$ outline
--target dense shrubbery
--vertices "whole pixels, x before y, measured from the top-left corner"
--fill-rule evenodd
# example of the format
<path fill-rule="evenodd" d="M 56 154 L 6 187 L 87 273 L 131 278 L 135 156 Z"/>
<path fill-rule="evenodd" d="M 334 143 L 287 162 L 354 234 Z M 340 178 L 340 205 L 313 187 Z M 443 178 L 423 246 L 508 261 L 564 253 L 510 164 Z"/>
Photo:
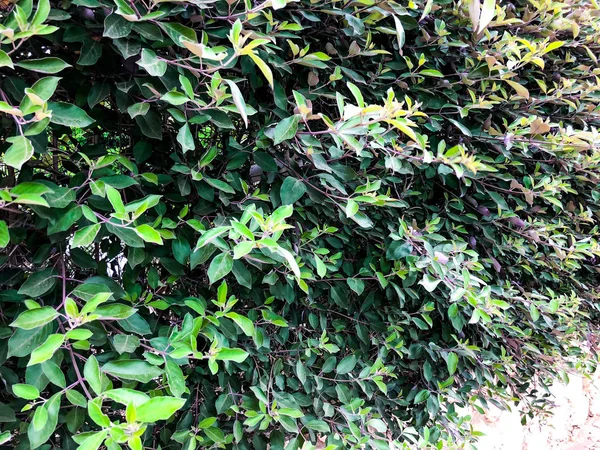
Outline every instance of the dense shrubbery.
<path fill-rule="evenodd" d="M 1 293 L 0 367 L 0 440 L 12 448 L 110 449 L 281 448 L 398 448 L 460 442 L 471 433 L 455 406 L 501 404 L 531 398 L 531 407 L 544 407 L 534 387 L 569 368 L 591 368 L 580 342 L 594 351 L 594 325 L 599 294 L 600 100 L 600 11 L 595 2 L 534 0 L 495 4 L 493 0 L 407 2 L 360 0 L 174 1 L 76 0 L 3 3 L 0 32 L 0 102 L 3 162 L 0 196 Z"/>

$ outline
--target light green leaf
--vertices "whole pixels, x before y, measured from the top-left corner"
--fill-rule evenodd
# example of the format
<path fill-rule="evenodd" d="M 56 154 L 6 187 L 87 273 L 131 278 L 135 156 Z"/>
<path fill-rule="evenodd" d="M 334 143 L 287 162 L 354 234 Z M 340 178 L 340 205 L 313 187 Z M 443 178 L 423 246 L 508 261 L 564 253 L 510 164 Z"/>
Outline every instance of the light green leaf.
<path fill-rule="evenodd" d="M 108 434 L 109 430 L 105 429 L 100 431 L 89 434 L 82 443 L 78 446 L 77 450 L 97 450 L 102 444 L 106 438 Z"/>
<path fill-rule="evenodd" d="M 14 203 L 32 205 L 36 205 L 40 206 L 49 207 L 48 202 L 42 197 L 38 195 L 28 194 L 22 194 L 13 200 Z"/>
<path fill-rule="evenodd" d="M 269 83 L 269 84 L 273 89 L 273 75 L 271 70 L 267 64 L 258 56 L 255 53 L 251 52 L 247 54 L 255 63 L 259 68 Z"/>
<path fill-rule="evenodd" d="M 233 361 L 239 363 L 243 362 L 248 358 L 248 353 L 241 349 L 237 348 L 228 348 L 224 347 L 219 349 L 219 350 L 215 357 L 216 360 L 225 361 Z"/>
<path fill-rule="evenodd" d="M 247 129 L 248 126 L 248 120 L 246 106 L 245 101 L 241 92 L 237 85 L 233 81 L 225 79 L 224 81 L 229 85 L 232 95 L 233 100 L 243 120 Z M 285 1 L 286 0 L 280 0 Z"/>
<path fill-rule="evenodd" d="M 29 448 L 32 450 L 38 448 L 48 440 L 55 432 L 58 422 L 62 393 L 60 392 L 51 397 L 45 404 L 44 407 L 47 411 L 47 420 L 41 430 L 34 429 L 34 427 L 30 427 L 27 431 L 29 442 Z"/>
<path fill-rule="evenodd" d="M 136 408 L 136 420 L 145 423 L 153 423 L 162 420 L 167 420 L 177 411 L 182 408 L 186 401 L 185 399 L 164 396 L 166 397 L 155 397 L 140 406 Z"/>
<path fill-rule="evenodd" d="M 5 248 L 10 242 L 10 236 L 8 227 L 5 221 L 1 220 L 0 221 L 0 248 Z"/>
<path fill-rule="evenodd" d="M 105 190 L 107 197 L 114 209 L 117 214 L 124 214 L 126 211 L 120 194 L 118 190 L 109 185 L 105 185 Z"/>
<path fill-rule="evenodd" d="M 317 431 L 324 433 L 330 433 L 331 431 L 328 424 L 325 421 L 321 420 L 311 420 L 306 423 L 306 427 L 312 430 Z"/>
<path fill-rule="evenodd" d="M 102 427 L 110 427 L 111 423 L 110 419 L 103 413 L 101 407 L 102 403 L 102 399 L 99 397 L 87 403 L 89 417 L 98 425 Z"/>
<path fill-rule="evenodd" d="M 449 373 L 451 377 L 456 371 L 458 363 L 458 356 L 456 353 L 452 352 L 450 353 L 449 353 L 446 359 L 447 366 Z"/>
<path fill-rule="evenodd" d="M 26 330 L 30 330 L 44 325 L 54 320 L 58 316 L 58 312 L 51 307 L 48 306 L 26 311 L 19 315 L 17 319 L 9 325 L 9 326 Z"/>
<path fill-rule="evenodd" d="M 30 140 L 23 136 L 16 136 L 6 140 L 12 144 L 5 153 L 3 159 L 5 164 L 18 170 L 20 170 L 23 164 L 30 160 L 34 153 L 33 145 Z"/>
<path fill-rule="evenodd" d="M 92 389 L 97 395 L 101 394 L 103 390 L 102 375 L 100 371 L 98 362 L 94 355 L 91 355 L 88 359 L 84 366 L 84 373 L 85 379 Z"/>
<path fill-rule="evenodd" d="M 175 362 L 171 361 L 167 361 L 165 366 L 165 370 L 167 377 L 167 381 L 172 394 L 176 397 L 181 397 L 186 391 L 186 385 L 183 373 L 181 369 Z"/>
<path fill-rule="evenodd" d="M 77 231 L 74 235 L 72 246 L 73 248 L 82 247 L 86 247 L 93 242 L 101 227 L 101 224 L 95 224 L 83 228 Z"/>
<path fill-rule="evenodd" d="M 230 226 L 220 226 L 211 229 L 205 232 L 199 239 L 196 245 L 195 250 L 199 249 L 209 244 L 222 235 L 230 230 Z"/>
<path fill-rule="evenodd" d="M 39 390 L 35 387 L 31 385 L 27 384 L 15 384 L 12 386 L 13 394 L 16 396 L 28 400 L 34 400 L 39 398 L 40 394 Z"/>
<path fill-rule="evenodd" d="M 51 358 L 54 354 L 62 345 L 64 343 L 65 337 L 63 334 L 51 334 L 41 346 L 37 348 L 32 352 L 31 357 L 27 365 L 30 366 L 44 362 Z"/>
<path fill-rule="evenodd" d="M 137 360 L 114 360 L 107 363 L 102 367 L 102 371 L 125 380 L 140 381 L 138 382 L 146 383 L 159 376 L 164 372 L 161 369 L 145 361 Z"/>
<path fill-rule="evenodd" d="M 479 19 L 479 25 L 477 29 L 477 34 L 482 33 L 487 27 L 492 20 L 495 14 L 495 8 L 496 4 L 495 0 L 484 0 Z"/>
<path fill-rule="evenodd" d="M 136 408 L 140 406 L 150 400 L 149 396 L 141 392 L 132 389 L 122 388 L 105 391 L 102 395 L 116 402 L 126 406 L 132 403 Z"/>
<path fill-rule="evenodd" d="M 149 225 L 144 224 L 135 228 L 135 231 L 144 241 L 161 245 L 164 243 L 159 232 L 157 231 Z"/>
<path fill-rule="evenodd" d="M 25 60 L 19 61 L 16 65 L 22 68 L 36 72 L 50 74 L 54 74 L 59 72 L 71 66 L 65 62 L 61 59 L 54 57 L 48 57 L 44 58 Z"/>
<path fill-rule="evenodd" d="M 14 69 L 14 66 L 12 60 L 8 54 L 2 50 L 0 50 L 0 67 L 9 67 L 10 69 Z"/>
<path fill-rule="evenodd" d="M 48 414 L 47 409 L 43 406 L 45 405 L 41 405 L 36 408 L 32 421 L 32 425 L 35 430 L 38 431 L 42 429 L 48 418 Z"/>
<path fill-rule="evenodd" d="M 225 315 L 235 322 L 242 330 L 247 336 L 251 337 L 255 335 L 255 330 L 254 323 L 249 319 L 234 312 L 230 312 Z"/>
<path fill-rule="evenodd" d="M 395 24 L 397 37 L 398 47 L 400 54 L 402 54 L 402 49 L 404 45 L 405 41 L 405 32 L 402 24 L 398 17 L 394 14 L 393 17 Z"/>

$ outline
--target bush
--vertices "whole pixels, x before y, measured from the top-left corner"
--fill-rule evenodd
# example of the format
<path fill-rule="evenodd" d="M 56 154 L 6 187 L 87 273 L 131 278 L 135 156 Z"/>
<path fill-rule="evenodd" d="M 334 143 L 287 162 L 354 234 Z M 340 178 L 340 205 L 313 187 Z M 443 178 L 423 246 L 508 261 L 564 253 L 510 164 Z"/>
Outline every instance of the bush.
<path fill-rule="evenodd" d="M 594 2 L 453 2 L 445 0 L 400 4 L 389 1 L 268 0 L 262 3 L 216 0 L 162 1 L 74 0 L 9 3 L 4 0 L 0 43 L 3 174 L 0 196 L 1 285 L 0 374 L 6 388 L 0 395 L 1 442 L 18 449 L 219 448 L 393 448 L 449 444 L 470 439 L 471 431 L 456 407 L 506 405 L 522 398 L 535 410 L 545 408 L 544 391 L 536 388 L 571 368 L 593 368 L 582 340 L 593 350 L 599 281 L 600 172 L 599 91 L 600 11 Z"/>

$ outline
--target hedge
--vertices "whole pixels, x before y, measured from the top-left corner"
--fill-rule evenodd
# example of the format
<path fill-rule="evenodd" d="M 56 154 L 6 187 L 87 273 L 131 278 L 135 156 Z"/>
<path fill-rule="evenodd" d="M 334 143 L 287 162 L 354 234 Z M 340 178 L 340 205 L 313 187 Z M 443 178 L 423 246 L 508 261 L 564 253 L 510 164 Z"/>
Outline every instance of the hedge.
<path fill-rule="evenodd" d="M 15 449 L 304 449 L 456 447 L 477 439 L 462 408 L 508 407 L 522 400 L 524 419 L 549 407 L 546 385 L 571 371 L 595 369 L 599 295 L 600 155 L 600 10 L 596 2 L 417 0 L 400 3 L 389 0 L 59 0 L 2 0 L 0 7 L 0 155 L 0 286 L 0 443 Z"/>

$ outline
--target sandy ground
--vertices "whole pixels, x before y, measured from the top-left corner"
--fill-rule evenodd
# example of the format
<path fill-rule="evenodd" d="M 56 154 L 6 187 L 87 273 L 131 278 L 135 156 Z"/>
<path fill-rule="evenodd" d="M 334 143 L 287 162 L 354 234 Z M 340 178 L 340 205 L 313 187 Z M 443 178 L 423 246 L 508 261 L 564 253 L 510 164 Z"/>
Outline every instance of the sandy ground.
<path fill-rule="evenodd" d="M 553 415 L 544 419 L 536 419 L 522 427 L 518 410 L 512 412 L 493 410 L 484 415 L 474 413 L 472 422 L 474 429 L 486 433 L 476 445 L 479 450 L 600 450 L 600 370 L 590 379 L 571 375 L 569 385 L 557 384 L 550 389 L 555 396 Z"/>

